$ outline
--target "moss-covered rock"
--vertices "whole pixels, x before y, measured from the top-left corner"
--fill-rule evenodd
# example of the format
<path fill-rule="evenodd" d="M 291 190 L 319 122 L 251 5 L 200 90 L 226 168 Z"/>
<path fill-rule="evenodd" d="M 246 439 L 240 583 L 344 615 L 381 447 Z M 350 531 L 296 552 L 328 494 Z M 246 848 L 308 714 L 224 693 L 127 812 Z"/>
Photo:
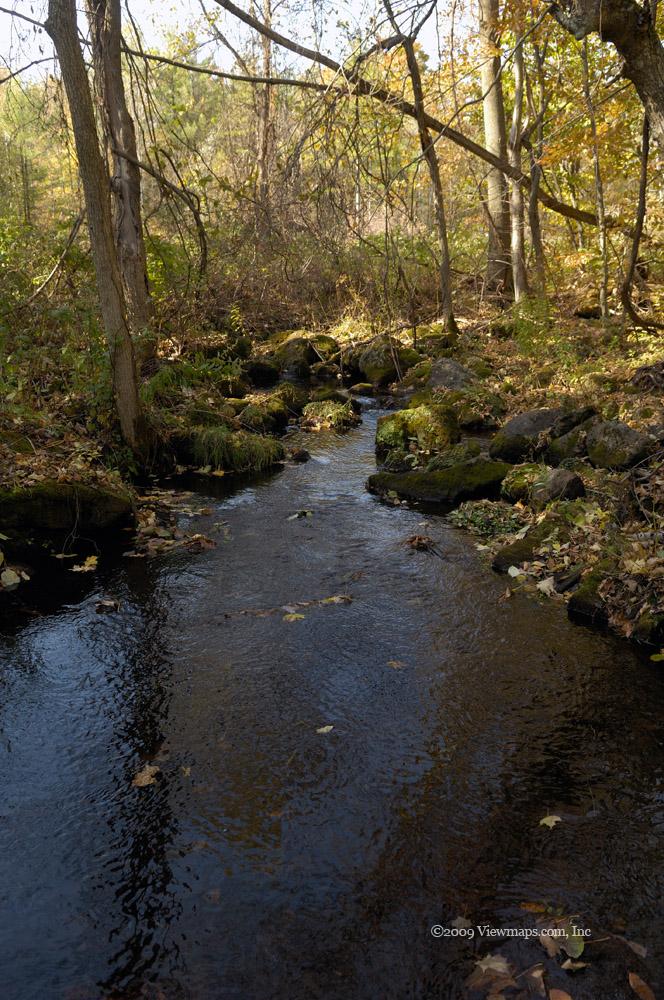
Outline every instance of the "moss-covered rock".
<path fill-rule="evenodd" d="M 280 441 L 274 438 L 259 435 L 244 430 L 232 431 L 227 428 L 195 428 L 186 435 L 179 436 L 174 442 L 180 459 L 186 463 L 232 472 L 241 472 L 262 471 L 282 461 L 284 456 L 284 448 Z"/>
<path fill-rule="evenodd" d="M 534 463 L 525 463 L 513 467 L 505 478 L 501 488 L 502 497 L 513 503 L 521 502 L 526 504 L 530 499 L 533 488 L 538 484 L 544 483 L 549 470 L 546 465 Z"/>
<path fill-rule="evenodd" d="M 309 336 L 309 340 L 316 354 L 319 361 L 328 361 L 336 355 L 340 349 L 339 344 L 336 339 L 327 334 L 320 333 Z"/>
<path fill-rule="evenodd" d="M 443 389 L 456 390 L 462 390 L 471 386 L 475 379 L 474 373 L 452 358 L 443 358 L 436 361 L 432 366 L 429 379 L 429 387 L 433 390 Z"/>
<path fill-rule="evenodd" d="M 315 430 L 328 429 L 339 432 L 343 432 L 360 423 L 360 418 L 353 407 L 350 401 L 343 403 L 332 401 L 326 402 L 311 402 L 304 407 L 302 421 L 303 429 Z"/>
<path fill-rule="evenodd" d="M 246 377 L 252 385 L 261 388 L 266 388 L 275 385 L 279 378 L 280 370 L 279 364 L 275 361 L 270 360 L 266 358 L 254 358 L 245 363 L 244 370 Z"/>
<path fill-rule="evenodd" d="M 567 531 L 563 521 L 552 513 L 539 523 L 532 526 L 527 532 L 523 538 L 516 539 L 499 550 L 493 557 L 492 568 L 498 572 L 506 573 L 512 565 L 518 567 L 533 560 L 537 551 L 550 539 L 563 537 L 567 535 Z"/>
<path fill-rule="evenodd" d="M 371 397 L 374 393 L 374 386 L 370 383 L 356 383 L 350 387 L 349 392 L 354 395 L 359 396 L 366 396 Z"/>
<path fill-rule="evenodd" d="M 311 402 L 339 402 L 345 404 L 348 400 L 346 395 L 334 386 L 323 386 L 311 392 L 310 399 Z"/>
<path fill-rule="evenodd" d="M 652 450 L 654 442 L 649 436 L 638 431 L 619 421 L 604 421 L 593 426 L 587 434 L 586 443 L 586 450 L 593 465 L 607 469 L 627 469 L 646 458 Z"/>
<path fill-rule="evenodd" d="M 458 442 L 460 435 L 454 410 L 442 404 L 426 404 L 418 407 L 393 412 L 378 419 L 376 437 L 376 451 L 379 456 L 387 455 L 391 449 L 409 450 L 411 442 L 421 451 L 441 451 Z"/>
<path fill-rule="evenodd" d="M 274 359 L 282 372 L 292 378 L 301 379 L 308 377 L 311 365 L 321 360 L 308 338 L 299 336 L 291 336 L 282 343 L 275 352 Z"/>
<path fill-rule="evenodd" d="M 309 400 L 309 396 L 307 390 L 301 386 L 291 381 L 284 381 L 278 387 L 273 394 L 273 398 L 278 398 L 283 401 L 292 415 L 299 415 Z"/>
<path fill-rule="evenodd" d="M 551 440 L 544 454 L 548 462 L 553 465 L 559 465 L 572 459 L 585 455 L 587 434 L 598 421 L 598 417 L 592 416 L 564 434 Z"/>
<path fill-rule="evenodd" d="M 404 375 L 411 368 L 421 360 L 421 355 L 413 349 L 404 347 L 398 342 L 381 337 L 365 345 L 360 345 L 347 354 L 346 363 L 351 370 L 355 370 L 367 381 L 375 386 L 382 387 Z"/>
<path fill-rule="evenodd" d="M 608 612 L 599 592 L 600 586 L 604 580 L 617 566 L 612 559 L 608 558 L 597 563 L 582 579 L 579 585 L 570 597 L 567 607 L 569 619 L 582 624 L 604 627 L 608 626 Z"/>
<path fill-rule="evenodd" d="M 514 417 L 507 422 L 496 435 L 490 445 L 490 453 L 492 457 L 512 462 L 520 462 L 530 457 L 537 449 L 540 435 L 549 430 L 555 422 L 564 412 L 560 409 L 552 409 L 544 408 L 525 412 Z"/>
<path fill-rule="evenodd" d="M 431 472 L 440 471 L 465 462 L 471 461 L 479 457 L 482 451 L 480 443 L 476 441 L 464 441 L 435 455 L 426 465 L 426 471 Z"/>
<path fill-rule="evenodd" d="M 77 482 L 63 482 L 48 480 L 40 483 L 9 489 L 0 490 L 0 523 L 5 533 L 32 531 L 46 532 L 75 531 L 79 533 L 107 529 L 130 521 L 133 515 L 133 501 L 130 493 L 120 487 L 113 487 Z"/>
<path fill-rule="evenodd" d="M 455 506 L 464 500 L 479 498 L 489 498 L 498 494 L 502 482 L 509 469 L 509 464 L 481 459 L 453 466 L 447 469 L 435 472 L 377 473 L 369 478 L 367 488 L 372 492 L 382 496 L 393 494 L 403 499 L 431 504 L 440 504 L 447 508 Z"/>

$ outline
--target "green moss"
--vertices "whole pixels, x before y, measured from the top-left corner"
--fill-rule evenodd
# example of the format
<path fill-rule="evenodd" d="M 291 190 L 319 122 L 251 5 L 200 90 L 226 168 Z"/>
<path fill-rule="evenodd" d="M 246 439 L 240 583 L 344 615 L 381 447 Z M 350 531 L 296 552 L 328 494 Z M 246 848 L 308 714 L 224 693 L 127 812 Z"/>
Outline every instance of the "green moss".
<path fill-rule="evenodd" d="M 428 403 L 417 407 L 399 411 L 381 417 L 378 422 L 376 437 L 376 450 L 379 455 L 384 454 L 395 448 L 408 450 L 411 440 L 415 441 L 418 448 L 423 451 L 440 451 L 456 443 L 460 436 L 454 411 L 449 406 Z"/>
<path fill-rule="evenodd" d="M 509 504 L 502 501 L 479 500 L 465 502 L 455 511 L 449 515 L 449 520 L 455 525 L 483 538 L 491 538 L 516 532 L 523 526 L 524 520 L 523 516 Z"/>
<path fill-rule="evenodd" d="M 360 417 L 356 414 L 350 401 L 343 404 L 335 401 L 313 402 L 304 406 L 302 424 L 303 428 L 316 429 L 329 429 L 341 432 L 347 430 L 360 422 Z"/>
<path fill-rule="evenodd" d="M 261 471 L 281 461 L 284 456 L 283 444 L 275 439 L 243 431 L 233 431 L 221 428 L 197 428 L 190 434 L 189 445 L 193 461 L 200 466 L 209 466 L 231 472 Z"/>
<path fill-rule="evenodd" d="M 503 482 L 501 490 L 502 496 L 509 501 L 527 503 L 531 496 L 533 487 L 544 482 L 549 469 L 546 465 L 534 463 L 527 463 L 513 467 L 508 474 Z"/>
<path fill-rule="evenodd" d="M 342 392 L 335 388 L 330 386 L 324 386 L 313 391 L 311 397 L 311 402 L 329 402 L 327 401 L 338 402 L 344 404 L 347 402 L 347 398 Z"/>
<path fill-rule="evenodd" d="M 257 433 L 263 434 L 274 431 L 276 427 L 276 423 L 273 417 L 269 414 L 264 406 L 251 403 L 242 411 L 238 418 L 243 427 Z"/>
<path fill-rule="evenodd" d="M 47 531 L 73 530 L 80 531 L 106 528 L 124 520 L 133 512 L 132 494 L 120 487 L 112 488 L 106 486 L 45 480 L 40 483 L 14 489 L 0 490 L 0 523 L 5 531 L 13 529 Z"/>
<path fill-rule="evenodd" d="M 326 334 L 314 334 L 309 338 L 310 342 L 320 359 L 326 361 L 338 353 L 340 348 L 338 342 L 332 337 Z"/>
<path fill-rule="evenodd" d="M 393 493 L 404 499 L 448 506 L 457 504 L 464 500 L 482 497 L 490 497 L 498 493 L 501 483 L 510 467 L 507 463 L 479 459 L 472 462 L 460 464 L 438 472 L 407 472 L 402 474 L 378 473 L 369 478 L 367 486 L 370 491 L 383 495 Z"/>
<path fill-rule="evenodd" d="M 272 398 L 277 398 L 282 400 L 292 414 L 297 414 L 301 413 L 308 400 L 308 394 L 306 390 L 295 383 L 286 381 L 281 384 L 274 392 Z"/>
<path fill-rule="evenodd" d="M 433 457 L 426 466 L 426 471 L 429 472 L 439 471 L 461 463 L 467 462 L 479 457 L 481 453 L 481 447 L 479 443 L 475 441 L 467 441 L 445 450 Z"/>

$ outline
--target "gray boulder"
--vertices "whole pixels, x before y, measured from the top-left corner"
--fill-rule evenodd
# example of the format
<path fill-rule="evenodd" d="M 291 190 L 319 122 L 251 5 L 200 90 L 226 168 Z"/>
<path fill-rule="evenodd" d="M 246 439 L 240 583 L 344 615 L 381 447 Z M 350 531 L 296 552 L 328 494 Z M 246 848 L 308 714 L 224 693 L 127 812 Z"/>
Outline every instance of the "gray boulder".
<path fill-rule="evenodd" d="M 647 458 L 653 447 L 653 440 L 650 436 L 640 432 L 619 421 L 604 421 L 593 426 L 589 431 L 586 438 L 587 453 L 594 466 L 609 469 L 627 469 Z"/>
<path fill-rule="evenodd" d="M 543 506 L 555 500 L 572 500 L 577 499 L 585 495 L 585 486 L 580 476 L 572 471 L 564 469 L 555 469 L 548 474 L 544 482 L 534 486 L 532 493 L 532 502 L 538 506 Z"/>
<path fill-rule="evenodd" d="M 462 390 L 469 387 L 475 380 L 475 374 L 453 359 L 441 358 L 433 363 L 428 383 L 428 387 L 433 390 L 437 389 Z"/>
<path fill-rule="evenodd" d="M 490 457 L 514 463 L 518 463 L 531 456 L 533 452 L 537 450 L 538 441 L 542 433 L 549 430 L 563 415 L 564 411 L 560 408 L 552 409 L 545 408 L 527 411 L 512 418 L 504 425 L 496 435 L 490 445 Z"/>

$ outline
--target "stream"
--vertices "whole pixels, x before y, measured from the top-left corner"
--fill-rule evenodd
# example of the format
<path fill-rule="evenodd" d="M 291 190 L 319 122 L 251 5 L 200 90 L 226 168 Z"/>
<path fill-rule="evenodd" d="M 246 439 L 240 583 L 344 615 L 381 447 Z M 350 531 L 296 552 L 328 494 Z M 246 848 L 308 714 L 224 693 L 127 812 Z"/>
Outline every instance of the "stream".
<path fill-rule="evenodd" d="M 664 685 L 661 668 L 624 643 L 568 623 L 560 606 L 517 596 L 502 601 L 506 580 L 488 572 L 471 540 L 438 517 L 383 505 L 363 489 L 374 466 L 375 411 L 365 411 L 363 425 L 343 437 L 323 433 L 306 438 L 313 459 L 243 485 L 198 478 L 199 500 L 212 511 L 192 519 L 190 529 L 216 537 L 217 547 L 196 555 L 182 550 L 152 559 L 100 559 L 100 572 L 59 583 L 37 615 L 4 622 L 0 639 L 0 969 L 4 1000 L 97 1000 L 102 997 L 163 1000 L 460 1000 L 474 957 L 499 950 L 522 968 L 546 957 L 537 943 L 433 938 L 429 928 L 461 917 L 499 927 L 534 926 L 534 915 L 521 904 L 544 901 L 580 918 L 579 925 L 614 930 L 647 947 L 651 987 L 664 982 L 664 850 Z M 592 969 L 554 982 L 579 997 L 607 1000 L 631 995 L 604 970 L 601 983 Z M 403 544 L 415 532 L 433 536 L 443 558 Z M 161 769 L 154 785 L 134 788 L 131 780 L 148 762 Z M 118 599 L 120 611 L 99 615 L 97 602 Z M 352 601 L 306 604 L 336 595 L 351 595 Z M 550 813 L 562 817 L 552 830 L 539 824 Z M 314 515 L 288 520 L 300 508 Z"/>

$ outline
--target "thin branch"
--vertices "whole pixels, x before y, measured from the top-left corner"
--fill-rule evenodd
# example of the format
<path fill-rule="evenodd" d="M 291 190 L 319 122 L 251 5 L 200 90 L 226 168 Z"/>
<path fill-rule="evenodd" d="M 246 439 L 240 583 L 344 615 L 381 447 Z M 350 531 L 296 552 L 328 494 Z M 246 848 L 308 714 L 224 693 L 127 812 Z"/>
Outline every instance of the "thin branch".
<path fill-rule="evenodd" d="M 16 17 L 44 30 L 45 28 L 45 24 L 24 14 L 19 13 L 15 10 L 0 6 L 0 13 L 5 13 L 13 17 Z"/>
<path fill-rule="evenodd" d="M 17 77 L 34 66 L 41 64 L 45 62 L 49 62 L 53 60 L 55 56 L 51 55 L 46 57 L 34 60 L 26 65 L 17 70 L 11 72 L 6 76 L 0 79 L 0 86 L 7 83 L 11 80 Z"/>

